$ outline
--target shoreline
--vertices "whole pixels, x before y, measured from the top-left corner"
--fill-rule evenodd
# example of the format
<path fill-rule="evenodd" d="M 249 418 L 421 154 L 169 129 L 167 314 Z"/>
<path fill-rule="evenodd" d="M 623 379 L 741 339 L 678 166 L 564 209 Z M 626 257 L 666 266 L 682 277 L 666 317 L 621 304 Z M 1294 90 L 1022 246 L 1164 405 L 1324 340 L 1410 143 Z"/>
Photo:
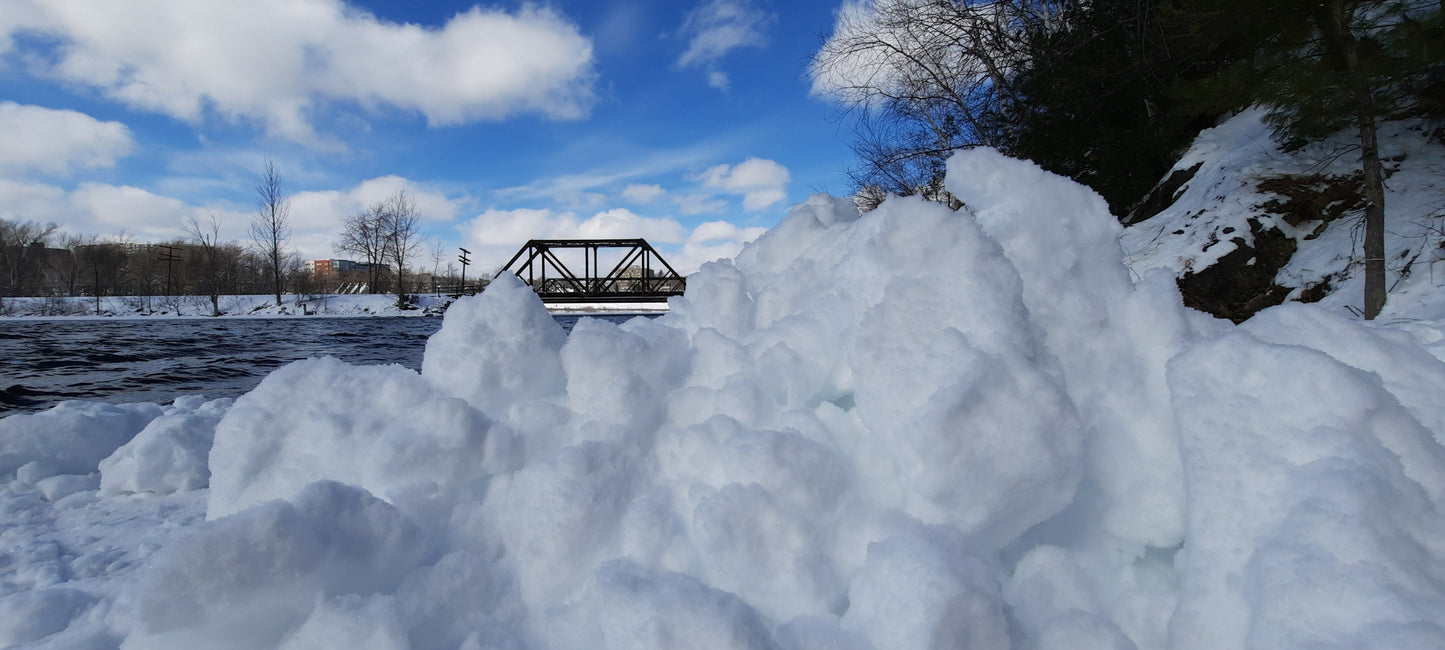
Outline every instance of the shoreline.
<path fill-rule="evenodd" d="M 308 318 L 394 318 L 441 317 L 455 299 L 445 295 L 418 294 L 414 308 L 398 309 L 393 295 L 373 294 L 332 294 L 313 296 L 292 294 L 283 296 L 283 305 L 274 305 L 274 295 L 234 295 L 221 297 L 222 314 L 209 315 L 210 303 L 206 296 L 187 296 L 172 298 L 132 296 L 102 297 L 100 314 L 96 312 L 94 297 L 13 297 L 4 299 L 0 321 L 127 320 L 291 319 Z M 570 303 L 546 306 L 549 314 L 570 316 L 607 315 L 661 315 L 669 312 L 667 303 Z M 162 301 L 167 301 L 163 308 L 154 308 Z"/>

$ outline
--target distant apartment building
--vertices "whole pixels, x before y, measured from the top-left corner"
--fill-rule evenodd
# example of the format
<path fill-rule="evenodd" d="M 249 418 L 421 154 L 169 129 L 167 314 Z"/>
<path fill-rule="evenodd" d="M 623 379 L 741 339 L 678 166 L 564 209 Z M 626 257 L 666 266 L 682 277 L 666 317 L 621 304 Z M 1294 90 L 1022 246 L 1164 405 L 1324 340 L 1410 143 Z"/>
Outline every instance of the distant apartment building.
<path fill-rule="evenodd" d="M 315 275 L 328 275 L 350 273 L 363 273 L 367 271 L 367 264 L 350 260 L 337 259 L 305 261 L 305 270 Z"/>

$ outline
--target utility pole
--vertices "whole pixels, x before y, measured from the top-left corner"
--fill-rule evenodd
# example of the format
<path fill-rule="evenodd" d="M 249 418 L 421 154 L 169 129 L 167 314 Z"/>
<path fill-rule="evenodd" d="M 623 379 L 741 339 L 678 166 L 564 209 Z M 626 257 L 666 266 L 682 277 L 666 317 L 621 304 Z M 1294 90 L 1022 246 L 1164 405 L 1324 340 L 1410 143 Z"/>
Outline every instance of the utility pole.
<path fill-rule="evenodd" d="M 178 247 L 161 244 L 156 247 L 166 251 L 157 257 L 158 261 L 164 261 L 167 265 L 166 297 L 170 298 L 172 294 L 173 276 L 173 263 L 182 261 L 182 258 L 174 254 Z"/>
<path fill-rule="evenodd" d="M 458 257 L 462 266 L 461 282 L 461 286 L 459 293 L 465 292 L 465 281 L 466 267 L 469 265 L 470 261 L 468 257 L 470 251 L 464 248 L 459 247 L 461 253 Z"/>

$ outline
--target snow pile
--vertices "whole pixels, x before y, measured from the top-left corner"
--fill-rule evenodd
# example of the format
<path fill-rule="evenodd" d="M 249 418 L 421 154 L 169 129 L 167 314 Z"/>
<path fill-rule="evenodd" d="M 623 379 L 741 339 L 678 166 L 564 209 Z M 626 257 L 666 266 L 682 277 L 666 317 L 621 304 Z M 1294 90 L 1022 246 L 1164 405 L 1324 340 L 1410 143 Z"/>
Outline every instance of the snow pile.
<path fill-rule="evenodd" d="M 1240 328 L 1185 309 L 1168 272 L 1132 280 L 1117 242 L 1121 230 L 1095 194 L 1028 164 L 980 149 L 951 160 L 947 185 L 969 211 L 898 198 L 861 217 L 847 200 L 815 196 L 731 262 L 705 264 L 667 316 L 619 324 L 584 319 L 566 336 L 525 286 L 508 278 L 453 307 L 428 346 L 422 372 L 314 359 L 280 369 L 235 403 L 187 401 L 128 423 L 108 452 L 56 472 L 101 473 L 100 492 L 76 492 L 47 507 L 18 475 L 5 489 L 8 518 L 79 517 L 101 530 L 104 511 L 179 528 L 181 533 L 116 534 L 123 545 L 90 581 L 65 579 L 65 551 L 48 555 L 45 521 L 0 536 L 22 550 L 27 581 L 0 581 L 0 612 L 22 612 L 40 624 L 11 626 L 9 641 L 42 647 L 211 648 L 1042 648 L 1440 647 L 1445 644 L 1444 404 L 1445 366 L 1406 336 L 1298 305 L 1269 310 Z M 206 491 L 195 456 L 212 430 Z M 188 495 L 204 496 L 207 522 L 195 525 Z M 38 415 L 1 427 L 38 432 Z M 136 515 L 136 506 L 154 503 L 174 512 Z"/>

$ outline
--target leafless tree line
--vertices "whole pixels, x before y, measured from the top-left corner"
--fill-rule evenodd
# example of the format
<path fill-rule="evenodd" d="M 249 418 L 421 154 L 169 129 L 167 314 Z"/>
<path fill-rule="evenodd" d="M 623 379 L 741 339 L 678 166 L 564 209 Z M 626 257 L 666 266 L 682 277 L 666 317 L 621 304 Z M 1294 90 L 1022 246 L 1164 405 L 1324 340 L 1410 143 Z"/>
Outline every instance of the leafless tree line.
<path fill-rule="evenodd" d="M 439 244 L 431 251 L 432 273 L 420 272 L 407 268 L 427 245 L 419 227 L 421 218 L 415 198 L 402 189 L 345 220 L 341 238 L 333 246 L 338 253 L 358 256 L 364 271 L 359 274 L 313 273 L 290 247 L 290 202 L 276 166 L 269 159 L 255 186 L 257 207 L 251 218 L 248 242 L 224 240 L 219 215 L 188 216 L 181 225 L 186 237 L 152 243 L 138 243 L 123 234 L 112 236 L 78 235 L 62 232 L 56 224 L 0 219 L 0 312 L 5 308 L 5 298 L 23 296 L 96 297 L 98 311 L 101 296 L 199 295 L 209 297 L 212 313 L 220 313 L 220 295 L 271 294 L 279 307 L 284 293 L 317 294 L 335 291 L 339 284 L 364 285 L 370 293 L 395 292 L 399 304 L 406 304 L 408 295 L 435 290 L 443 270 L 444 248 Z M 448 263 L 445 272 L 454 276 L 454 267 Z"/>
<path fill-rule="evenodd" d="M 105 237 L 62 233 L 55 224 L 0 219 L 0 307 L 2 311 L 5 298 L 21 296 L 124 296 L 201 295 L 212 296 L 212 308 L 217 309 L 218 295 L 267 293 L 272 284 L 265 260 L 236 242 L 219 239 L 219 222 L 213 218 L 208 221 L 189 220 L 185 227 L 190 236 L 156 243 L 138 243 L 123 235 Z M 300 271 L 300 260 L 285 259 L 285 272 L 293 276 Z"/>

